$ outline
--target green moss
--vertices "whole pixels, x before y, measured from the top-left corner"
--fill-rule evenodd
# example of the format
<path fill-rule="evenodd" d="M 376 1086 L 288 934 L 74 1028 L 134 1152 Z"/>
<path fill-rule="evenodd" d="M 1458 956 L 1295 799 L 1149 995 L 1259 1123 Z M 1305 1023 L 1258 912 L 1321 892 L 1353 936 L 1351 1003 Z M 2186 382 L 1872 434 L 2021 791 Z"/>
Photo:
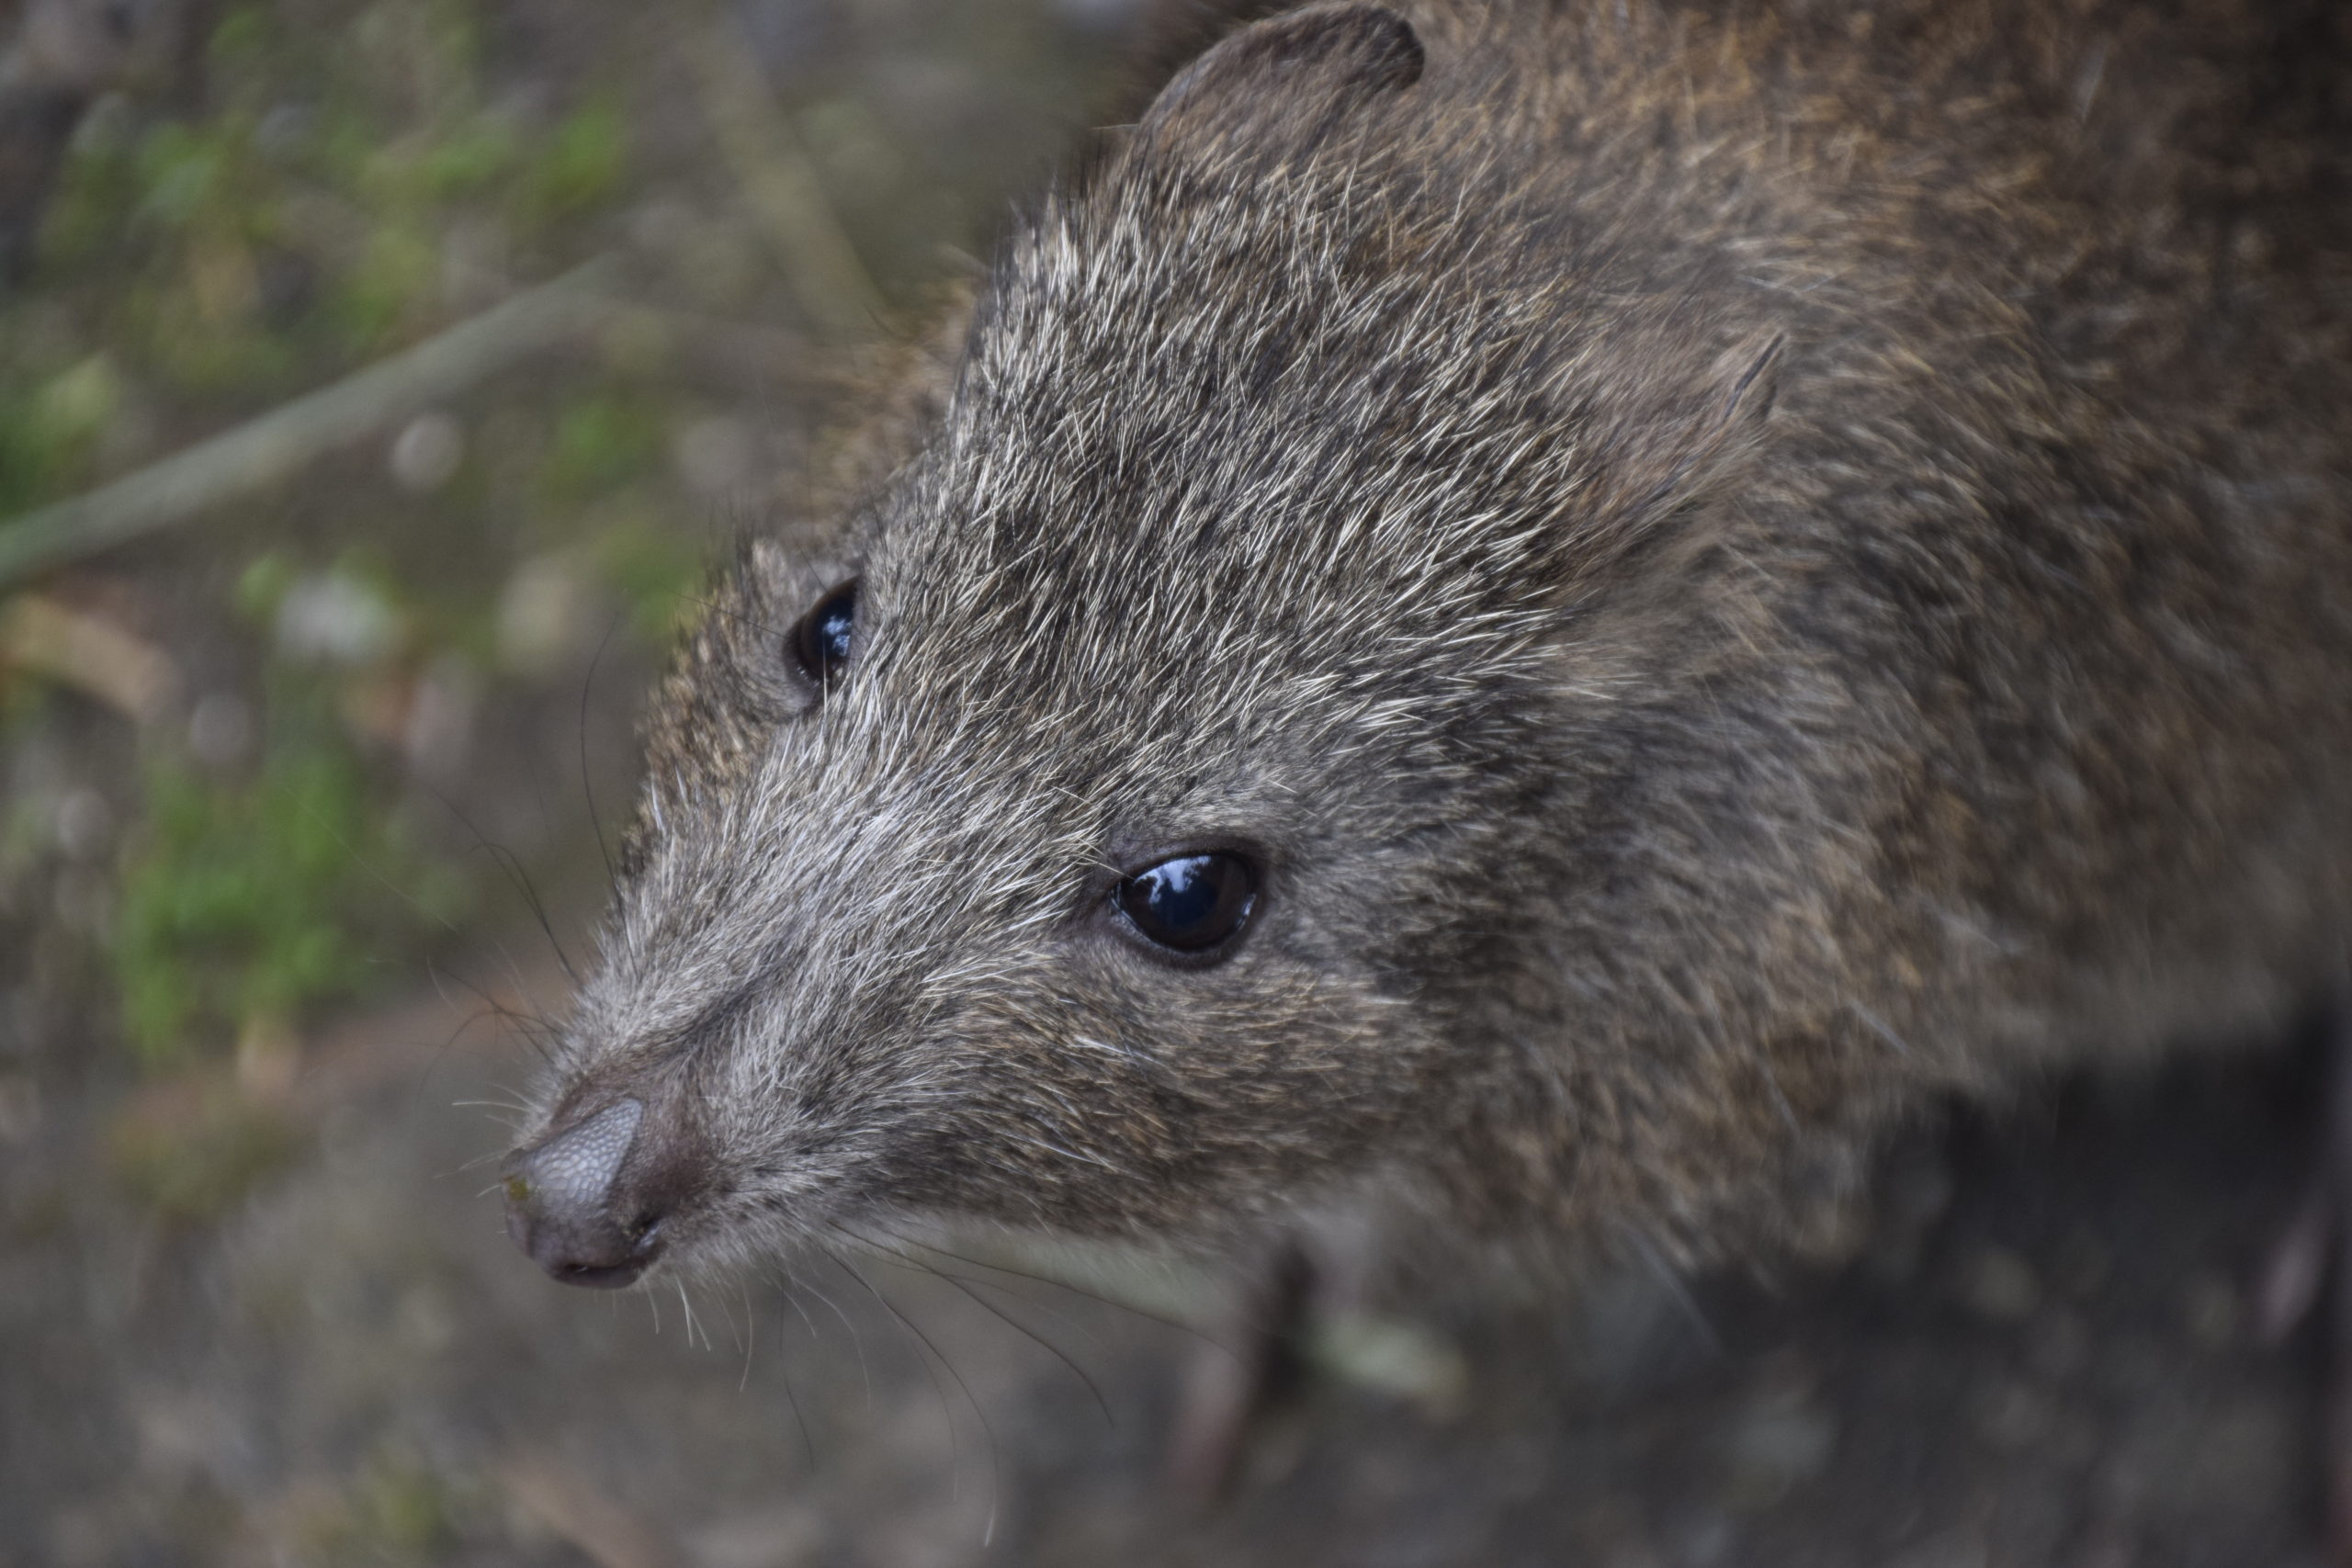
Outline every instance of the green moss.
<path fill-rule="evenodd" d="M 617 191 L 626 174 L 628 149 L 627 123 L 616 104 L 601 98 L 583 105 L 560 120 L 532 162 L 529 179 L 521 194 L 527 216 L 541 220 L 571 216 L 602 204 Z"/>
<path fill-rule="evenodd" d="M 531 242 L 615 198 L 628 173 L 629 128 L 616 102 L 595 96 L 548 126 L 491 106 L 479 8 L 466 0 L 389 0 L 346 6 L 336 28 L 281 27 L 272 6 L 236 4 L 213 26 L 204 49 L 209 114 L 142 120 L 154 107 L 123 106 L 76 144 L 62 171 L 38 249 L 42 291 L 87 301 L 84 342 L 110 347 L 129 381 L 256 405 L 335 376 L 443 321 L 444 242 L 460 221 L 476 242 L 503 227 Z M 38 452 L 40 434 L 0 432 L 0 505 L 53 493 L 73 456 Z M 29 394 L 0 341 L 0 426 Z"/>
<path fill-rule="evenodd" d="M 665 645 L 684 619 L 690 616 L 708 571 L 704 549 L 673 528 L 662 526 L 658 519 L 634 514 L 606 526 L 594 539 L 592 556 L 601 576 L 628 604 L 630 629 L 642 640 L 656 647 Z"/>
<path fill-rule="evenodd" d="M 401 223 L 387 222 L 372 234 L 356 265 L 341 278 L 334 303 L 335 321 L 346 344 L 362 353 L 380 346 L 387 335 L 429 299 L 439 279 L 439 255 L 428 236 Z"/>
<path fill-rule="evenodd" d="M 302 358 L 298 346 L 266 330 L 243 310 L 223 315 L 191 308 L 178 293 L 159 292 L 149 297 L 136 314 L 147 369 L 175 390 L 198 395 L 227 395 L 247 402 L 265 390 L 289 389 Z"/>
<path fill-rule="evenodd" d="M 48 378 L 26 393 L 0 400 L 0 508 L 11 511 L 45 500 L 80 477 L 92 446 L 115 416 L 122 397 L 120 379 L 109 357 L 96 354 Z"/>
<path fill-rule="evenodd" d="M 374 1543 L 405 1557 L 421 1558 L 430 1554 L 451 1537 L 452 1499 L 437 1475 L 418 1462 L 387 1455 L 369 1467 L 354 1491 L 356 1521 Z"/>
<path fill-rule="evenodd" d="M 517 167 L 523 146 L 513 126 L 503 119 L 483 115 L 460 127 L 425 151 L 417 164 L 423 188 L 432 198 L 446 201 L 466 198 L 488 190 Z"/>
<path fill-rule="evenodd" d="M 0 874 L 13 874 L 44 852 L 52 841 L 51 812 L 47 804 L 33 796 L 10 801 L 0 814 Z M 29 691 L 36 684 L 28 682 L 21 684 Z"/>
<path fill-rule="evenodd" d="M 140 200 L 141 187 L 134 148 L 120 143 L 76 147 L 65 160 L 42 224 L 38 254 L 51 276 L 62 276 L 73 269 L 119 257 L 127 217 Z"/>
<path fill-rule="evenodd" d="M 141 189 L 135 210 L 140 217 L 167 228 L 186 226 L 226 192 L 233 150 L 228 127 L 201 127 L 177 122 L 166 122 L 154 127 L 138 146 L 134 166 Z"/>
<path fill-rule="evenodd" d="M 59 446 L 85 442 L 101 433 L 115 415 L 121 398 L 120 380 L 106 354 L 90 356 L 44 384 L 31 409 L 35 434 L 41 439 Z"/>
<path fill-rule="evenodd" d="M 322 107 L 319 126 L 307 140 L 301 157 L 306 174 L 338 190 L 354 191 L 363 189 L 370 169 L 381 152 L 384 141 L 384 129 L 356 105 L 338 101 Z"/>
<path fill-rule="evenodd" d="M 598 392 L 572 399 L 558 412 L 553 438 L 539 476 L 548 499 L 566 503 L 589 500 L 650 475 L 662 453 L 664 427 L 662 409 L 648 400 L 610 392 Z"/>
<path fill-rule="evenodd" d="M 299 568 L 282 552 L 267 549 L 250 560 L 240 574 L 232 593 L 232 604 L 238 615 L 249 624 L 257 626 L 266 626 L 275 616 L 281 603 L 299 577 Z"/>
<path fill-rule="evenodd" d="M 487 64 L 481 0 L 334 0 L 299 13 L 268 0 L 223 0 L 200 43 L 200 94 L 125 93 L 92 118 L 67 154 L 26 290 L 0 310 L 0 518 L 99 479 L 103 464 L 141 463 L 340 376 L 449 321 L 451 258 L 510 269 L 520 285 L 610 241 L 603 217 L 631 180 L 633 104 L 553 73 L 565 113 L 543 118 Z M 345 736 L 396 726 L 402 672 L 467 660 L 496 669 L 499 596 L 518 552 L 559 552 L 625 602 L 636 632 L 661 638 L 695 595 L 703 551 L 664 484 L 677 368 L 650 349 L 613 347 L 594 378 L 514 376 L 455 410 L 469 422 L 467 465 L 449 485 L 414 496 L 373 480 L 368 446 L 336 454 L 304 483 L 345 487 L 300 523 L 310 536 L 336 542 L 370 532 L 391 542 L 400 635 L 368 659 L 294 668 L 294 648 L 272 672 L 271 744 L 251 775 L 226 779 L 163 759 L 138 784 L 144 804 L 126 839 L 107 953 L 132 1047 L 149 1064 L 186 1062 L 359 990 L 425 941 L 464 889 L 399 826 L 395 769 L 363 761 Z M 255 1164 L 228 1134 L 212 1152 L 134 1159 L 158 1202 L 198 1209 L 233 1190 Z M 300 561 L 275 552 L 225 562 L 243 622 L 271 640 L 286 594 L 337 547 L 324 542 Z M 33 723 L 54 699 L 41 681 L 0 679 L 0 725 Z M 231 514 L 208 527 L 202 550 L 254 549 L 258 531 Z M 543 62 L 524 62 L 530 84 L 549 79 Z M 238 509 L 269 519 L 277 502 Z"/>
<path fill-rule="evenodd" d="M 336 745 L 277 750 L 252 780 L 224 784 L 172 763 L 157 763 L 147 775 L 144 829 L 124 868 L 111 953 L 126 1032 L 139 1055 L 152 1064 L 179 1059 L 201 1043 L 225 1043 L 260 1021 L 292 1017 L 311 1004 L 363 991 L 378 971 L 375 963 L 462 911 L 466 890 L 453 871 L 423 856 L 377 807 L 356 761 Z"/>
<path fill-rule="evenodd" d="M 209 63 L 216 69 L 260 63 L 273 41 L 270 18 L 265 7 L 254 5 L 243 5 L 228 11 L 215 26 L 208 43 Z"/>
<path fill-rule="evenodd" d="M 462 1519 L 480 1509 L 481 1500 L 424 1462 L 401 1444 L 388 1441 L 358 1467 L 311 1519 L 301 1544 L 303 1560 L 326 1564 L 402 1564 L 442 1561 L 459 1538 Z"/>

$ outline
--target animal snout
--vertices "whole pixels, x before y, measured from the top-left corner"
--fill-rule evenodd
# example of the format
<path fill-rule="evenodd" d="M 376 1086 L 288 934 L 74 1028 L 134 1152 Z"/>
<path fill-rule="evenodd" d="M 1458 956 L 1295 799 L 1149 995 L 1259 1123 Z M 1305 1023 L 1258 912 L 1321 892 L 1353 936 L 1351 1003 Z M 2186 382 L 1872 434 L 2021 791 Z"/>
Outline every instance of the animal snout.
<path fill-rule="evenodd" d="M 662 1226 L 675 1200 L 674 1183 L 644 1179 L 644 1171 L 655 1162 L 644 1158 L 646 1108 L 639 1099 L 622 1099 L 509 1156 L 503 1170 L 509 1235 L 534 1260 L 558 1281 L 595 1289 L 618 1289 L 634 1282 L 659 1256 L 663 1247 Z"/>

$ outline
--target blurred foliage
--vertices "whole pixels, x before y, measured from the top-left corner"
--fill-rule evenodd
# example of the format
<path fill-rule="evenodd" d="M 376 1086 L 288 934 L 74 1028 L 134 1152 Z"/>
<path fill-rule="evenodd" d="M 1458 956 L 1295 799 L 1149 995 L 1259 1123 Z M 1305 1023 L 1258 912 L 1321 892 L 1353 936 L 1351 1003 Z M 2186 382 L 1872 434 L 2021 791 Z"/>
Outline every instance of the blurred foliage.
<path fill-rule="evenodd" d="M 420 852 L 392 819 L 374 808 L 366 774 L 347 749 L 331 742 L 276 747 L 253 779 L 230 783 L 206 779 L 178 762 L 157 761 L 146 776 L 144 829 L 122 869 L 113 957 L 127 1035 L 142 1057 L 153 1063 L 178 1057 L 199 1034 L 231 1038 L 255 1028 L 279 1027 L 307 1004 L 362 989 L 371 976 L 371 959 L 396 949 L 398 935 L 419 921 L 446 926 L 464 911 L 465 887 L 456 874 Z"/>
<path fill-rule="evenodd" d="M 594 558 L 603 581 L 621 596 L 628 608 L 628 624 L 641 639 L 653 644 L 663 643 L 683 622 L 690 621 L 698 611 L 698 593 L 709 572 L 705 551 L 695 540 L 681 536 L 676 531 L 650 526 L 641 515 L 625 514 L 609 522 L 593 541 Z"/>
<path fill-rule="evenodd" d="M 302 479 L 155 547 L 106 557 L 85 580 L 34 586 L 167 666 L 180 689 L 167 712 L 135 712 L 46 666 L 0 656 L 0 745 L 71 762 L 0 772 L 0 948 L 18 946 L 31 910 L 80 969 L 53 965 L 60 1016 L 103 1018 L 109 998 L 142 1066 L 213 1072 L 259 1037 L 295 1042 L 323 1009 L 398 973 L 469 917 L 478 860 L 454 813 L 411 806 L 424 776 L 479 813 L 484 794 L 526 787 L 544 838 L 515 852 L 542 881 L 579 874 L 571 896 L 594 897 L 583 815 L 547 772 L 589 765 L 580 726 L 594 670 L 602 705 L 695 609 L 709 557 L 803 436 L 809 368 L 795 348 L 796 297 L 741 196 L 748 173 L 715 145 L 694 72 L 657 57 L 708 17 L 652 27 L 626 8 L 554 13 L 488 0 L 228 0 L 208 8 L 174 80 L 101 98 L 75 132 L 23 278 L 0 292 L 0 518 L 90 488 L 359 369 L 596 252 L 633 254 L 650 310 L 422 414 L 369 447 L 322 455 Z M 1007 74 L 1071 69 L 1085 52 L 1033 5 L 996 12 L 842 10 L 763 63 L 842 227 L 888 294 L 935 274 L 940 245 L 978 246 L 974 220 L 1040 141 L 978 92 L 979 61 Z M 278 1157 L 264 1124 L 198 1116 L 177 1152 L 160 1131 L 119 1150 L 133 1186 L 173 1213 L 212 1209 Z M 208 699 L 239 709 L 254 733 L 220 756 L 199 755 L 192 717 Z M 432 762 L 413 716 L 445 699 L 456 740 Z M 69 844 L 67 819 L 100 823 Z"/>
<path fill-rule="evenodd" d="M 292 1561 L 331 1568 L 342 1565 L 392 1565 L 450 1561 L 461 1522 L 485 1511 L 484 1486 L 452 1482 L 404 1444 L 385 1438 L 345 1475 L 311 1479 L 280 1506 L 277 1534 Z"/>
<path fill-rule="evenodd" d="M 108 1149 L 114 1179 L 149 1213 L 162 1219 L 188 1224 L 212 1221 L 232 1211 L 254 1186 L 298 1156 L 303 1145 L 301 1133 L 282 1111 L 247 1097 L 213 1090 L 193 1105 L 170 1104 L 121 1117 L 112 1128 Z"/>
<path fill-rule="evenodd" d="M 323 1515 L 315 1537 L 321 1558 L 329 1562 L 377 1563 L 435 1562 L 451 1543 L 459 1502 L 446 1481 L 415 1456 L 389 1445 L 379 1449 L 349 1482 L 336 1506 Z"/>
<path fill-rule="evenodd" d="M 121 400 L 120 384 L 108 357 L 102 353 L 91 355 L 31 385 L 0 396 L 0 507 L 14 509 L 31 503 L 82 469 L 94 442 L 113 419 Z"/>
<path fill-rule="evenodd" d="M 559 218 L 595 207 L 616 192 L 625 167 L 628 146 L 627 126 L 617 107 L 611 101 L 601 99 L 581 107 L 556 127 L 537 156 L 524 163 L 531 175 L 524 194 L 526 212 L 542 220 Z"/>
<path fill-rule="evenodd" d="M 75 141 L 40 234 L 34 289 L 0 312 L 0 509 L 17 510 L 88 482 L 94 446 L 129 383 L 154 397 L 209 396 L 255 408 L 361 363 L 437 322 L 452 290 L 497 288 L 506 273 L 537 270 L 561 242 L 555 231 L 621 196 L 630 160 L 629 120 L 616 98 L 592 91 L 559 113 L 499 98 L 483 65 L 480 22 L 460 0 L 343 6 L 345 28 L 285 28 L 268 6 L 237 6 L 215 24 L 203 62 L 208 101 L 200 116 L 143 118 L 118 100 L 92 116 Z M 78 331 L 62 331 L 58 305 L 68 305 Z"/>
<path fill-rule="evenodd" d="M 646 476 L 662 452 L 661 409 L 649 400 L 599 392 L 572 398 L 560 409 L 542 474 L 542 490 L 548 499 L 560 504 L 573 503 Z"/>
<path fill-rule="evenodd" d="M 358 666 L 380 686 L 385 661 L 401 657 L 406 638 L 395 585 L 380 564 L 355 551 L 329 573 L 304 575 L 283 553 L 265 552 L 247 566 L 235 587 L 235 608 L 250 624 L 275 628 L 281 651 L 309 658 L 310 666 L 283 658 L 270 672 L 266 733 L 257 767 L 223 777 L 166 753 L 145 767 L 139 824 L 121 862 L 110 954 L 127 1038 L 150 1066 L 181 1060 L 201 1043 L 226 1043 L 284 1032 L 312 1004 L 361 992 L 387 964 L 453 925 L 467 911 L 469 886 L 451 864 L 424 849 L 390 806 L 385 769 L 368 768 L 334 710 L 354 695 L 349 671 L 319 667 L 322 660 Z M 305 646 L 319 632 L 288 625 L 289 605 L 306 592 L 340 644 Z"/>
<path fill-rule="evenodd" d="M 307 8 L 249 3 L 220 9 L 202 47 L 201 94 L 173 102 L 102 104 L 78 133 L 43 225 L 31 286 L 0 304 L 0 515 L 42 502 L 155 454 L 179 426 L 258 409 L 356 367 L 574 253 L 570 232 L 626 193 L 632 126 L 620 99 L 590 83 L 563 99 L 513 92 L 489 71 L 483 20 L 469 0 L 327 0 Z M 673 510 L 633 495 L 659 472 L 668 434 L 664 404 L 623 376 L 590 375 L 554 407 L 515 409 L 499 463 L 458 462 L 435 482 L 440 510 L 492 520 L 492 527 L 419 529 L 395 495 L 368 496 L 355 531 L 387 540 L 387 549 L 342 552 L 323 570 L 283 547 L 262 552 L 233 575 L 232 605 L 262 646 L 266 739 L 254 766 L 209 769 L 169 744 L 146 747 L 106 942 L 126 1036 L 143 1063 L 174 1064 L 293 1023 L 318 1004 L 355 994 L 464 913 L 466 884 L 400 819 L 380 712 L 413 694 L 417 671 L 440 659 L 481 671 L 499 665 L 501 595 L 515 548 L 576 546 L 590 584 L 619 597 L 622 625 L 659 634 L 695 569 Z M 188 1207 L 237 1186 L 243 1137 L 194 1138 L 187 1170 L 155 1151 L 129 1162 L 166 1207 Z M 28 682 L 2 682 L 17 720 L 38 716 Z M 559 673 L 562 658 L 542 655 L 531 668 Z"/>

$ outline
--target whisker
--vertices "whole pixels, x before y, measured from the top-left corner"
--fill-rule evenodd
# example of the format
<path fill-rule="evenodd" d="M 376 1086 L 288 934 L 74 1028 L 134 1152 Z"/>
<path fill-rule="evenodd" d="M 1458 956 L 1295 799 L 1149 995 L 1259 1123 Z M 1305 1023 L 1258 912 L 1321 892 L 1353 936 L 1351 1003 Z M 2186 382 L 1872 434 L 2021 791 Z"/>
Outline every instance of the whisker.
<path fill-rule="evenodd" d="M 752 1364 L 752 1350 L 756 1341 L 756 1318 L 750 1297 L 748 1282 L 740 1285 L 746 1312 L 746 1331 L 741 1340 L 744 1349 L 744 1361 L 742 1372 L 739 1382 L 739 1395 L 747 1390 Z M 731 1335 L 734 1331 L 731 1312 L 727 1314 Z"/>
<path fill-rule="evenodd" d="M 587 722 L 594 680 L 607 646 L 628 614 L 625 608 L 615 615 L 598 643 L 583 678 L 577 724 L 578 755 L 583 796 L 606 873 L 608 887 L 617 893 L 617 879 L 594 798 L 588 763 Z"/>
<path fill-rule="evenodd" d="M 1052 1354 L 1084 1385 L 1102 1414 L 1107 1426 L 1115 1429 L 1117 1422 L 1098 1383 L 1074 1359 L 1039 1333 L 978 1295 L 968 1281 L 953 1272 L 934 1267 L 885 1247 L 843 1225 L 834 1226 L 897 1261 L 899 1266 L 915 1269 L 944 1281 L 979 1307 Z"/>
<path fill-rule="evenodd" d="M 781 1355 L 777 1361 L 778 1373 L 787 1406 L 802 1438 L 805 1457 L 813 1468 L 816 1461 L 813 1440 L 806 1416 L 792 1382 L 789 1355 Z M 740 1280 L 747 1325 L 744 1368 L 739 1385 L 739 1394 L 748 1387 L 756 1339 L 757 1314 L 750 1294 L 750 1280 Z M 788 1284 L 780 1276 L 771 1279 L 816 1339 L 815 1326 Z M 859 1355 L 863 1365 L 862 1347 Z"/>
<path fill-rule="evenodd" d="M 1096 1351 L 1103 1351 L 1105 1348 L 1099 1335 L 1082 1319 L 1035 1297 L 1014 1286 L 979 1277 L 956 1276 L 974 1288 L 987 1290 L 1001 1294 L 1053 1319 L 1055 1323 L 1084 1340 Z"/>
<path fill-rule="evenodd" d="M 492 842 L 453 799 L 425 779 L 416 781 L 474 837 L 477 847 L 496 863 L 529 908 L 567 976 L 577 985 L 582 979 L 554 932 L 543 903 L 518 857 L 503 846 Z"/>
<path fill-rule="evenodd" d="M 1708 1354 L 1718 1360 L 1726 1355 L 1724 1344 L 1682 1275 L 1646 1234 L 1628 1228 L 1627 1234 L 1633 1247 L 1698 1333 Z"/>
<path fill-rule="evenodd" d="M 974 1411 L 988 1440 L 991 1492 L 988 1520 L 984 1530 L 983 1544 L 992 1538 L 997 1506 L 1001 1487 L 998 1451 L 993 1427 L 967 1382 L 927 1335 L 845 1258 L 828 1251 L 827 1255 L 849 1273 L 918 1343 L 918 1359 L 922 1359 L 938 1394 L 951 1445 L 951 1477 L 960 1476 L 960 1442 L 944 1393 L 922 1351 L 927 1351 L 956 1383 Z M 951 1479 L 951 1496 L 956 1493 L 956 1482 Z"/>
<path fill-rule="evenodd" d="M 867 1415 L 871 1416 L 874 1410 L 874 1392 L 869 1365 L 863 1345 L 862 1336 L 854 1324 L 825 1292 L 812 1281 L 803 1280 L 803 1284 L 841 1320 L 851 1336 L 858 1359 L 865 1393 Z M 805 1309 L 800 1309 L 805 1323 L 808 1322 L 813 1337 L 816 1334 L 813 1323 L 808 1320 Z M 798 1310 L 798 1301 L 786 1285 L 787 1296 Z"/>
<path fill-rule="evenodd" d="M 552 1063 L 552 1055 L 539 1033 L 554 1034 L 556 1026 L 540 1015 L 512 1007 L 455 970 L 443 967 L 428 957 L 424 963 L 427 974 L 445 1003 L 450 1000 L 441 987 L 444 977 L 456 983 L 475 997 L 479 1008 L 458 1024 L 435 1053 L 436 1063 L 454 1050 L 458 1040 L 484 1017 L 515 1029 L 545 1062 Z"/>
<path fill-rule="evenodd" d="M 786 635 L 785 631 L 761 619 L 721 605 L 715 599 L 700 596 L 682 591 L 672 591 L 671 597 L 677 602 L 694 606 L 707 614 L 719 615 L 747 626 L 772 639 L 782 640 Z"/>
<path fill-rule="evenodd" d="M 977 1258 L 892 1231 L 892 1235 L 905 1245 L 978 1269 L 1045 1285 L 1185 1334 L 1197 1341 L 1238 1358 L 1239 1352 L 1198 1325 L 1056 1277 L 1036 1273 L 997 1262 Z M 1240 1320 L 1245 1327 L 1259 1331 L 1271 1326 L 1250 1320 Z"/>
<path fill-rule="evenodd" d="M 324 831 L 368 876 L 420 915 L 441 927 L 451 938 L 461 938 L 464 934 L 446 917 L 427 908 L 422 901 L 391 880 L 312 806 L 298 799 L 295 806 L 314 824 Z M 507 966 L 519 992 L 526 990 L 520 982 L 520 970 L 501 942 L 492 941 L 492 945 Z M 485 1001 L 489 1000 L 486 994 L 469 985 Z M 427 970 L 431 973 L 431 960 L 426 959 Z M 461 984 L 469 984 L 453 973 Z"/>

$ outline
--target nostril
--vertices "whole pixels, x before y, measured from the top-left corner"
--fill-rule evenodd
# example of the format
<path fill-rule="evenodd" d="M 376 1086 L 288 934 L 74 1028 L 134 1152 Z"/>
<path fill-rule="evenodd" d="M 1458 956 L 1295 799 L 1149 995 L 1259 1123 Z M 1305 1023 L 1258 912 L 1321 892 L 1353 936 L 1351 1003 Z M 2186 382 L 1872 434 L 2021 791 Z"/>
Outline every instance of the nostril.
<path fill-rule="evenodd" d="M 639 1100 L 624 1099 L 537 1145 L 510 1157 L 504 1174 L 508 1232 L 517 1246 L 558 1280 L 591 1287 L 616 1288 L 632 1282 L 657 1256 L 661 1213 L 639 1208 L 626 1224 L 616 1216 L 615 1185 L 636 1139 L 645 1109 Z"/>
<path fill-rule="evenodd" d="M 636 1281 L 653 1259 L 650 1258 L 609 1265 L 599 1265 L 577 1262 L 562 1262 L 547 1265 L 551 1277 L 562 1283 L 591 1289 L 621 1289 Z"/>

